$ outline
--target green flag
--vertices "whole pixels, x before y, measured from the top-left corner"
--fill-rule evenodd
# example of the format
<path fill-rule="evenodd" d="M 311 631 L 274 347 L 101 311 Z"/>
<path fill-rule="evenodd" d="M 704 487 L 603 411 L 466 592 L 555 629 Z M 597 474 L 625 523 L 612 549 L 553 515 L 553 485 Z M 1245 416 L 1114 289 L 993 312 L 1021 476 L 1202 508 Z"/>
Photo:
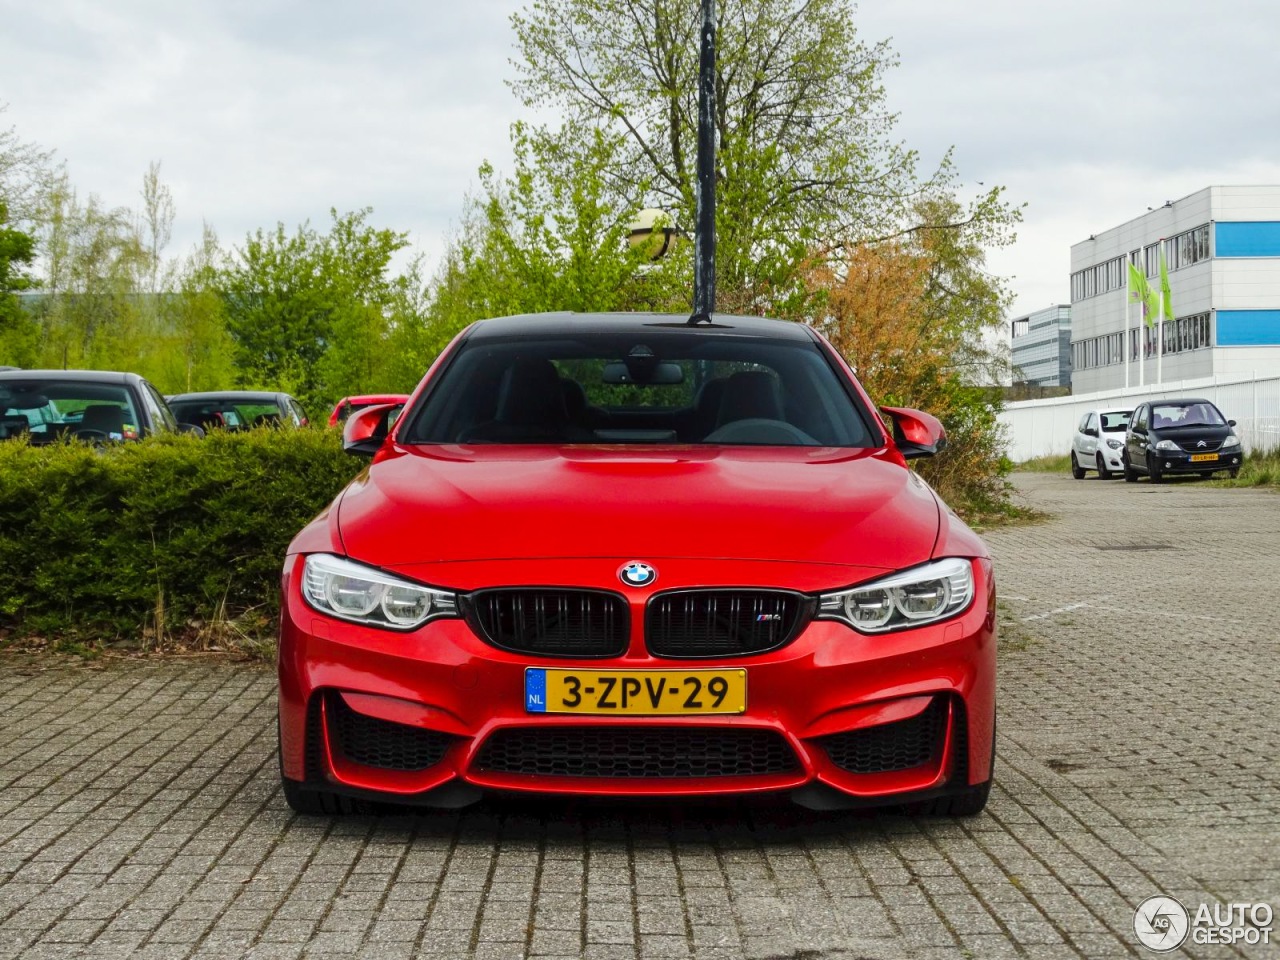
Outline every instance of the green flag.
<path fill-rule="evenodd" d="M 1172 306 L 1171 292 L 1168 273 L 1164 252 L 1162 247 L 1160 255 L 1160 276 L 1161 290 L 1163 297 L 1163 318 L 1172 321 L 1176 318 L 1175 317 Z"/>
<path fill-rule="evenodd" d="M 1143 319 L 1149 328 L 1154 327 L 1155 317 L 1159 310 L 1158 295 L 1148 282 L 1142 270 L 1136 265 L 1131 262 L 1128 264 L 1130 283 L 1129 297 L 1143 305 Z"/>

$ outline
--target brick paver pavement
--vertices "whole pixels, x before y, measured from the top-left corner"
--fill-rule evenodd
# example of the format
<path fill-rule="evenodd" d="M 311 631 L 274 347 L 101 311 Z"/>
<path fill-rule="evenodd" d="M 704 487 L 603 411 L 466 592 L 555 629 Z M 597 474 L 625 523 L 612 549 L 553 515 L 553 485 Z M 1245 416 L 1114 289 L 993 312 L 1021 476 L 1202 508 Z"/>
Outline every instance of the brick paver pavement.
<path fill-rule="evenodd" d="M 0 958 L 582 957 L 649 958 L 1109 957 L 1140 954 L 1131 927 L 1135 904 L 1158 891 L 1190 903 L 1265 900 L 1280 909 L 1280 610 L 1280 498 L 1265 492 L 1216 489 L 1197 482 L 1159 486 L 1029 475 L 1017 480 L 1029 503 L 1058 515 L 1051 522 L 990 533 L 1004 602 L 997 785 L 985 815 L 961 822 L 881 814 L 819 816 L 781 804 L 655 805 L 507 800 L 453 812 L 308 820 L 291 815 L 277 787 L 272 671 L 208 661 L 72 664 L 15 655 L 0 657 Z M 1189 946 L 1194 956 L 1276 956 L 1280 948 Z"/>

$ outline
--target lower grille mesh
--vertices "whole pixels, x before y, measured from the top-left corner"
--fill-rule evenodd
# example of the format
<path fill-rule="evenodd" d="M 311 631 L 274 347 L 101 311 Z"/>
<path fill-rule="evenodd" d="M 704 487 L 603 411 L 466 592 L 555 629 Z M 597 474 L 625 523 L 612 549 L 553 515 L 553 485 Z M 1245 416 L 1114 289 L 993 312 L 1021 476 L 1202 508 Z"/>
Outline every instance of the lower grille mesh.
<path fill-rule="evenodd" d="M 561 727 L 500 729 L 485 742 L 476 761 L 477 769 L 497 773 L 592 778 L 693 778 L 781 774 L 799 770 L 798 760 L 784 738 L 772 731 L 716 728 L 600 728 Z"/>
<path fill-rule="evenodd" d="M 336 739 L 338 750 L 350 761 L 367 766 L 393 770 L 414 771 L 427 769 L 442 760 L 453 738 L 442 733 L 392 722 L 358 713 L 346 705 L 340 695 L 331 695 L 326 702 L 330 734 Z"/>
<path fill-rule="evenodd" d="M 835 765 L 848 772 L 862 774 L 880 773 L 911 769 L 929 763 L 940 748 L 945 727 L 947 700 L 943 697 L 936 697 L 922 713 L 908 719 L 819 738 L 818 742 Z"/>

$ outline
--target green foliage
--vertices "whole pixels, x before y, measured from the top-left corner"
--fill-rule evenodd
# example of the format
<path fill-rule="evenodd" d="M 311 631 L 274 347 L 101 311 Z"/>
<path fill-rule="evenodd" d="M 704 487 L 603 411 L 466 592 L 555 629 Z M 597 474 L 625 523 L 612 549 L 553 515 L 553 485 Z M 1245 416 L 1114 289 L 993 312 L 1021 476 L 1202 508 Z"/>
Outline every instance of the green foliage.
<path fill-rule="evenodd" d="M 683 309 L 687 298 L 679 255 L 651 265 L 648 250 L 628 244 L 630 225 L 638 208 L 634 202 L 616 193 L 608 180 L 608 171 L 616 162 L 622 141 L 598 128 L 579 129 L 572 136 L 552 137 L 518 123 L 511 128 L 516 172 L 509 178 L 500 177 L 488 163 L 480 167 L 482 197 L 470 204 L 461 235 L 454 241 L 437 276 L 428 313 L 428 327 L 435 335 L 432 345 L 437 351 L 468 323 L 487 317 L 561 310 L 585 312 L 636 309 Z"/>
<path fill-rule="evenodd" d="M 22 310 L 15 293 L 29 288 L 34 284 L 28 269 L 35 259 L 35 242 L 33 237 L 10 225 L 8 205 L 0 194 L 0 364 L 25 365 L 34 354 L 38 328 L 32 319 Z"/>
<path fill-rule="evenodd" d="M 217 273 L 213 284 L 223 301 L 227 330 L 235 344 L 238 386 L 285 390 L 319 410 L 348 392 L 363 392 L 387 386 L 378 382 L 380 363 L 397 305 L 404 302 L 404 281 L 390 276 L 390 260 L 407 245 L 406 235 L 368 225 L 369 209 L 340 215 L 333 209 L 331 230 L 323 235 L 306 223 L 290 236 L 280 223 L 273 232 L 257 231 Z"/>
<path fill-rule="evenodd" d="M 856 32 L 856 11 L 850 0 L 727 0 L 721 6 L 717 45 L 717 268 L 723 310 L 792 316 L 806 304 L 806 292 L 795 280 L 813 249 L 835 241 L 892 234 L 900 229 L 915 199 L 945 183 L 950 174 L 949 160 L 923 181 L 917 175 L 917 156 L 893 138 L 894 115 L 886 107 L 883 78 L 896 61 L 887 43 L 866 44 Z M 537 0 L 512 19 L 518 47 L 516 93 L 529 108 L 553 107 L 569 123 L 543 135 L 558 142 L 572 141 L 578 130 L 598 126 L 617 136 L 620 146 L 602 173 L 617 193 L 672 212 L 678 224 L 692 224 L 695 201 L 696 133 L 700 16 L 698 4 L 665 0 Z"/>
<path fill-rule="evenodd" d="M 184 639 L 209 623 L 251 619 L 271 634 L 278 607 L 279 576 L 285 548 L 297 531 L 328 503 L 358 469 L 333 431 L 261 429 L 243 433 L 214 432 L 201 441 L 185 435 L 159 437 L 101 449 L 75 442 L 34 447 L 17 440 L 0 443 L 0 568 L 6 571 L 6 588 L 0 600 L 0 625 L 50 637 L 78 635 L 133 640 L 143 634 Z"/>

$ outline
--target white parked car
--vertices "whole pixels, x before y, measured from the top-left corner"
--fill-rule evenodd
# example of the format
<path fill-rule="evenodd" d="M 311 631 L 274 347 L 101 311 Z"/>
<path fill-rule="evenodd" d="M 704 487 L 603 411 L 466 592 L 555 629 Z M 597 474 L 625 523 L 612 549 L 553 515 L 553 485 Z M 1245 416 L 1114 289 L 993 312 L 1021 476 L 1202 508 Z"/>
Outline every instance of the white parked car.
<path fill-rule="evenodd" d="M 1132 410 L 1096 410 L 1085 414 L 1080 420 L 1073 438 L 1071 456 L 1071 470 L 1073 478 L 1084 479 L 1088 470 L 1097 470 L 1100 479 L 1106 480 L 1123 473 L 1122 455 L 1124 448 L 1126 431 L 1130 421 Z"/>

